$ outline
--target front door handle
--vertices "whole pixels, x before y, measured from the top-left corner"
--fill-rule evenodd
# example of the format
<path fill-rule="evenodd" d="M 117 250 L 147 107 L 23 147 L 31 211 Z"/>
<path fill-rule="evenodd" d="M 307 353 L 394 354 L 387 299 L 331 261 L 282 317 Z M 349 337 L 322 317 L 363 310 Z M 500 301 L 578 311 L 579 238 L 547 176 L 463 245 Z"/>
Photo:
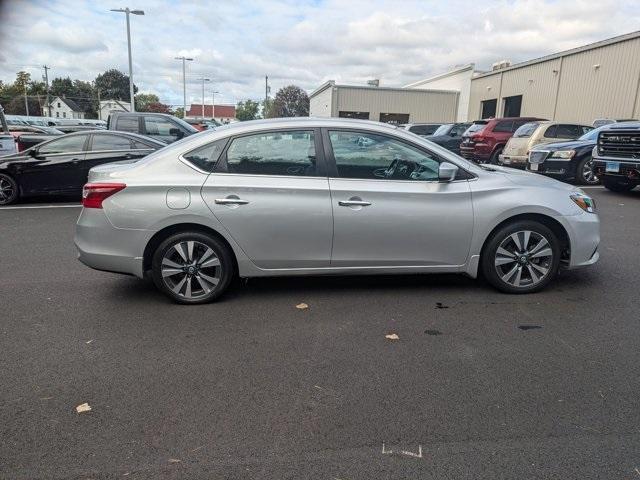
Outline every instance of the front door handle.
<path fill-rule="evenodd" d="M 220 199 L 216 199 L 213 201 L 217 204 L 221 204 L 226 205 L 230 204 L 241 205 L 247 204 L 250 202 L 249 201 L 237 198 L 224 198 Z"/>
<path fill-rule="evenodd" d="M 338 202 L 340 206 L 370 206 L 372 202 L 368 202 L 360 200 L 342 200 Z"/>

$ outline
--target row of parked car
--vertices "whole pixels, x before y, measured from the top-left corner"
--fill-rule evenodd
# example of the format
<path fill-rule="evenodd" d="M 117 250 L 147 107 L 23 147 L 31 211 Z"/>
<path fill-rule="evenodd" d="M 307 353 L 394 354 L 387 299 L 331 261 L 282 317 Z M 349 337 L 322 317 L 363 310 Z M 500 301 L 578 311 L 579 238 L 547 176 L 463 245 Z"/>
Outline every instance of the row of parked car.
<path fill-rule="evenodd" d="M 550 121 L 533 117 L 507 117 L 461 123 L 439 124 L 409 124 L 400 126 L 474 162 L 494 164 L 529 170 L 561 180 L 586 185 L 598 184 L 600 180 L 595 169 L 592 153 L 600 131 L 607 129 L 622 122 L 629 122 L 633 120 L 596 120 L 593 125 L 588 125 Z"/>

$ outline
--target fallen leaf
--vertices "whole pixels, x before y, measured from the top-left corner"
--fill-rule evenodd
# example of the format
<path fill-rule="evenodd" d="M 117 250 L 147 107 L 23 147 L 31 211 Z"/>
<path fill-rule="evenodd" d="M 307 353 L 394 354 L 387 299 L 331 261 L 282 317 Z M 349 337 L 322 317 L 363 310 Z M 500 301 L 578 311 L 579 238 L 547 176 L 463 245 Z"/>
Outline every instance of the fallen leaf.
<path fill-rule="evenodd" d="M 85 342 L 86 344 L 90 344 L 95 340 L 92 339 Z"/>
<path fill-rule="evenodd" d="M 399 336 L 397 334 L 393 333 L 391 334 L 389 334 L 385 335 L 385 338 L 391 340 L 399 340 Z"/>
<path fill-rule="evenodd" d="M 308 304 L 304 303 L 301 303 L 295 306 L 297 307 L 295 308 L 300 309 L 305 309 L 309 308 Z"/>
<path fill-rule="evenodd" d="M 170 463 L 181 463 L 181 460 L 179 459 L 171 458 L 167 461 Z"/>
<path fill-rule="evenodd" d="M 88 403 L 84 403 L 82 404 L 77 406 L 76 409 L 77 413 L 81 413 L 91 411 L 91 408 L 89 404 Z"/>

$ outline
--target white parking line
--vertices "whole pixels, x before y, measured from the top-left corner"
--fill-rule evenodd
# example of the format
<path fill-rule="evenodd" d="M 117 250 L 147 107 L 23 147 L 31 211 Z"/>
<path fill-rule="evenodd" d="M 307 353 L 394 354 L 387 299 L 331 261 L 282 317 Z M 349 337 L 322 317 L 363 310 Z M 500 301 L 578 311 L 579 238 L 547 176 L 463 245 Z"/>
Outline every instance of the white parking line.
<path fill-rule="evenodd" d="M 0 210 L 9 210 L 30 209 L 43 209 L 66 208 L 79 208 L 83 206 L 80 204 L 75 204 L 73 205 L 54 205 L 24 206 L 2 207 L 0 207 Z"/>
<path fill-rule="evenodd" d="M 581 186 L 578 188 L 585 189 L 603 189 L 606 187 L 602 186 Z"/>

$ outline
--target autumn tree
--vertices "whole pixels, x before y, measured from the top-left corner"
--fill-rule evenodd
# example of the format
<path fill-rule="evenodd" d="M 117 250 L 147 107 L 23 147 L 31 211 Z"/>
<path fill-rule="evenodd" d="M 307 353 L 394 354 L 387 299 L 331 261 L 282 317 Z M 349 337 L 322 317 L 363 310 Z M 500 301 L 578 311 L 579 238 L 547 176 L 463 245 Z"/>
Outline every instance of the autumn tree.
<path fill-rule="evenodd" d="M 282 88 L 277 92 L 273 103 L 273 112 L 275 117 L 300 117 L 309 116 L 309 98 L 306 92 L 299 87 L 292 85 Z"/>

